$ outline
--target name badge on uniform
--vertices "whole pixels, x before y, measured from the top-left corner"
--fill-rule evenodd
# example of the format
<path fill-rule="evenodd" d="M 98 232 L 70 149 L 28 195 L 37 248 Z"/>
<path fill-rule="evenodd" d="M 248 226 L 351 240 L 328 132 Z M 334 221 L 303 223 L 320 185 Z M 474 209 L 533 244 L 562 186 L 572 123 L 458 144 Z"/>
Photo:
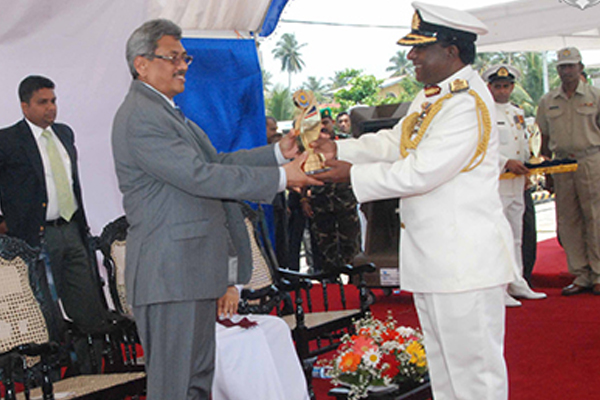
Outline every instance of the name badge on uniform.
<path fill-rule="evenodd" d="M 555 106 L 551 106 L 550 105 L 549 110 L 551 110 L 559 109 L 559 106 L 556 105 Z"/>

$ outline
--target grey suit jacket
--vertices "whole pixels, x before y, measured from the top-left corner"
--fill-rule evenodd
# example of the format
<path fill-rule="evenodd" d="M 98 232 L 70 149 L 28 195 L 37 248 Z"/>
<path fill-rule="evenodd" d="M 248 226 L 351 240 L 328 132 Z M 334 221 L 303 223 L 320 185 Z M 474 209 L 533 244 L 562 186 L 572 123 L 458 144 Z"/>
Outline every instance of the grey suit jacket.
<path fill-rule="evenodd" d="M 239 261 L 238 281 L 247 282 L 251 273 L 251 256 L 248 237 L 241 212 L 235 200 L 271 202 L 277 192 L 279 173 L 273 147 L 269 146 L 248 150 L 218 154 L 205 133 L 193 122 L 184 120 L 170 104 L 156 92 L 139 81 L 133 81 L 129 91 L 114 120 L 112 138 L 114 160 L 125 211 L 129 225 L 126 259 L 126 282 L 129 301 L 135 306 L 168 302 L 218 298 L 225 292 L 228 281 L 228 236 L 232 239 Z"/>

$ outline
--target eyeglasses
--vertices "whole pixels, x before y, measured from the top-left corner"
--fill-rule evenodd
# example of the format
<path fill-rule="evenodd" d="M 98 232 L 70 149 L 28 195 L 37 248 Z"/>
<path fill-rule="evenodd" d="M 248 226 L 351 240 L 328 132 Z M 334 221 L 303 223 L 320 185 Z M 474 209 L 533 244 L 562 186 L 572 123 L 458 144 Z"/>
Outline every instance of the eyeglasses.
<path fill-rule="evenodd" d="M 182 61 L 189 66 L 192 62 L 193 60 L 193 56 L 185 54 L 184 55 L 170 56 L 166 56 L 154 54 L 148 54 L 144 57 L 151 58 L 156 58 L 167 61 L 171 62 L 171 63 L 176 66 Z"/>

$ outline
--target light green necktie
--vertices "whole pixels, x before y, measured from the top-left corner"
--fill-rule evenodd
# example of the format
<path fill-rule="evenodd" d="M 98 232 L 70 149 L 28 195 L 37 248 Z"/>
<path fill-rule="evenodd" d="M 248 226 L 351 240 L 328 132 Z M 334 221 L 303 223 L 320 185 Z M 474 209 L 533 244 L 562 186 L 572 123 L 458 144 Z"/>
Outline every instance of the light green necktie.
<path fill-rule="evenodd" d="M 69 222 L 75 211 L 75 203 L 65 167 L 55 142 L 50 131 L 44 130 L 41 135 L 46 139 L 46 148 L 50 164 L 54 179 L 55 186 L 57 191 L 58 203 L 60 216 L 67 221 Z"/>

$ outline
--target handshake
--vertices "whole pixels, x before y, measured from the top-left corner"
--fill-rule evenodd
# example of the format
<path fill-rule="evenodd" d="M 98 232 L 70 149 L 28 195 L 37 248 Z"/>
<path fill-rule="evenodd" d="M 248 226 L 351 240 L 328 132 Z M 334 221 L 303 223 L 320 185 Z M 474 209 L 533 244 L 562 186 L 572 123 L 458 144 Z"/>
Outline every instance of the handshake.
<path fill-rule="evenodd" d="M 283 166 L 286 172 L 288 187 L 302 187 L 312 185 L 322 185 L 326 182 L 350 182 L 350 171 L 352 164 L 342 161 L 336 160 L 337 152 L 337 146 L 333 140 L 321 138 L 309 143 L 310 151 L 301 151 L 297 139 L 298 133 L 292 129 L 279 143 L 281 152 L 286 159 L 294 159 Z M 310 153 L 314 152 L 324 163 L 325 169 L 320 169 L 314 173 L 310 172 L 307 174 L 304 168 Z"/>

